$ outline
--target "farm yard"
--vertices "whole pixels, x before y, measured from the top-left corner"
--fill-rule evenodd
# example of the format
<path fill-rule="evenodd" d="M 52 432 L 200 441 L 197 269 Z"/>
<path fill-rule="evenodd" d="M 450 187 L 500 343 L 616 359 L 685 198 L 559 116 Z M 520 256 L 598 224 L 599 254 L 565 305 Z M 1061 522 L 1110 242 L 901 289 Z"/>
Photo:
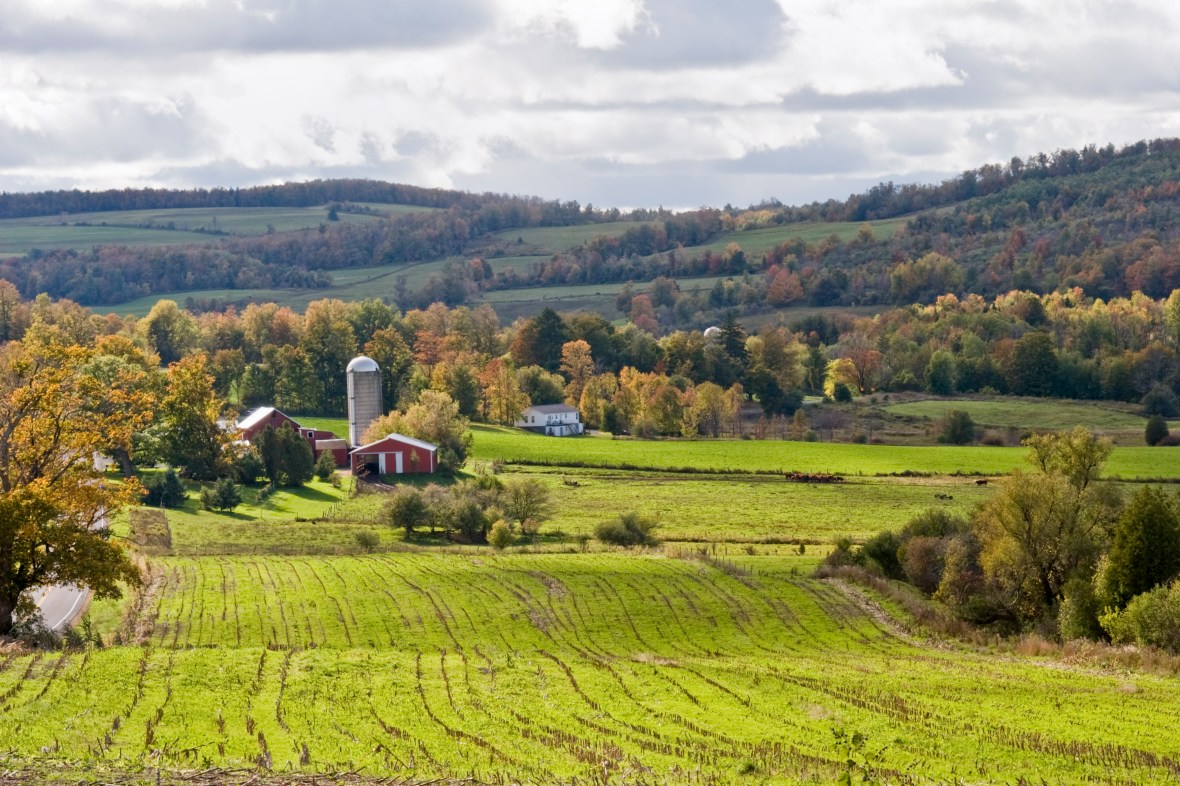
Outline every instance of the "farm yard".
<path fill-rule="evenodd" d="M 806 562 L 792 557 L 746 557 L 749 576 L 693 559 L 605 554 L 476 556 L 398 554 L 367 557 L 164 559 L 154 562 L 156 583 L 130 624 L 129 644 L 81 652 L 10 655 L 0 660 L 1 764 L 85 760 L 108 767 L 227 768 L 364 772 L 368 776 L 448 779 L 625 782 L 644 777 L 681 782 L 831 782 L 842 770 L 838 733 L 864 735 L 856 756 L 879 778 L 895 781 L 1004 780 L 1165 782 L 1180 772 L 1180 738 L 1158 734 L 1178 724 L 1172 679 L 1077 668 L 928 644 L 867 611 L 858 591 L 806 577 Z"/>

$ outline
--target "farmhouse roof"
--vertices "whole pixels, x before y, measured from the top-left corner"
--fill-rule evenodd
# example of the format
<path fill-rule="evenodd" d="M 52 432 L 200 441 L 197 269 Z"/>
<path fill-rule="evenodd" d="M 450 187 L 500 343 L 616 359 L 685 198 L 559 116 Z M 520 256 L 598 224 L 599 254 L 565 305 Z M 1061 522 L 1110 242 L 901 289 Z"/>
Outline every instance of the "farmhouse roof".
<path fill-rule="evenodd" d="M 574 412 L 578 412 L 577 408 L 566 404 L 549 404 L 545 405 L 533 405 L 527 409 L 542 414 L 556 414 Z"/>
<path fill-rule="evenodd" d="M 437 451 L 437 446 L 433 444 L 398 433 L 392 433 L 378 440 L 353 449 L 352 453 L 362 452 L 374 447 L 387 440 L 391 439 L 430 451 Z"/>
<path fill-rule="evenodd" d="M 273 407 L 260 407 L 246 415 L 242 420 L 237 423 L 238 429 L 247 430 L 271 417 L 275 413 L 279 411 Z"/>

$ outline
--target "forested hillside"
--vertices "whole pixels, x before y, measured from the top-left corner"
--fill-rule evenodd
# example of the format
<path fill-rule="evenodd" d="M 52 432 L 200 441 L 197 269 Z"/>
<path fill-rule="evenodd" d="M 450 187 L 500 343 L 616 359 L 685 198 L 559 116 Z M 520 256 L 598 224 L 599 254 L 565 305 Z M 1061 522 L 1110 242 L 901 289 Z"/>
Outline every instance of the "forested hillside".
<path fill-rule="evenodd" d="M 496 290 L 665 282 L 648 304 L 621 292 L 616 305 L 622 315 L 645 317 L 659 330 L 706 324 L 731 308 L 743 316 L 790 307 L 926 303 L 945 293 L 997 296 L 1015 288 L 1043 294 L 1077 288 L 1087 296 L 1107 299 L 1139 291 L 1158 299 L 1180 285 L 1175 219 L 1180 198 L 1180 140 L 1159 140 L 1126 146 L 1059 151 L 972 170 L 935 186 L 882 184 L 845 200 L 789 208 L 772 202 L 742 210 L 704 208 L 690 212 L 600 210 L 579 204 L 491 194 L 477 195 L 364 181 L 324 181 L 240 190 L 65 192 L 0 196 L 1 235 L 18 217 L 64 213 L 63 225 L 96 210 L 329 205 L 331 217 L 384 204 L 412 205 L 430 210 L 387 213 L 362 222 L 327 220 L 314 229 L 249 235 L 215 233 L 201 244 L 102 246 L 32 251 L 0 262 L 0 277 L 11 281 L 26 298 L 44 292 L 88 305 L 111 305 L 154 294 L 216 290 L 230 304 L 235 290 L 293 288 L 328 290 L 335 271 L 377 268 L 396 276 L 409 267 L 432 263 L 438 268 L 415 287 L 405 281 L 385 296 L 402 308 L 423 307 L 438 299 L 450 305 L 479 302 Z M 567 241 L 528 245 L 522 234 L 540 227 L 584 227 Z M 712 279 L 682 291 L 678 279 Z M 507 257 L 517 258 L 513 264 L 488 264 Z"/>

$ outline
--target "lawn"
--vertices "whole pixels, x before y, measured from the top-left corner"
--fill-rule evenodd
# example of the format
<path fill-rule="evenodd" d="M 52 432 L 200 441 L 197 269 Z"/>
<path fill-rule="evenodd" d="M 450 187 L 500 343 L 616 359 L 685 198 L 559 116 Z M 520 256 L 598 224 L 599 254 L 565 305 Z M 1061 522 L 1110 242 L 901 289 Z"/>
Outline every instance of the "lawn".
<path fill-rule="evenodd" d="M 612 439 L 609 435 L 562 439 L 540 436 L 509 428 L 474 426 L 473 458 L 542 465 L 670 470 L 683 469 L 724 472 L 826 472 L 852 476 L 879 476 L 909 473 L 936 475 L 1001 475 L 1026 465 L 1024 448 L 965 446 L 893 446 L 747 440 L 652 440 Z M 1180 479 L 1180 450 L 1140 447 L 1116 447 L 1106 467 L 1106 476 L 1127 479 Z"/>

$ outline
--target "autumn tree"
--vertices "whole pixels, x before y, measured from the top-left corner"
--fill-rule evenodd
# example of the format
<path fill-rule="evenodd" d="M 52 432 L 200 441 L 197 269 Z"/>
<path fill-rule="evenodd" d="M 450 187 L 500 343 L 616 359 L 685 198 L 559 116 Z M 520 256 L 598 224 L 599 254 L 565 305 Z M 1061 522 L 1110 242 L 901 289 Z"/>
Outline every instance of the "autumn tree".
<path fill-rule="evenodd" d="M 12 342 L 0 348 L 0 635 L 11 633 L 15 614 L 32 610 L 22 595 L 32 588 L 57 584 L 86 584 L 100 599 L 120 596 L 120 583 L 139 584 L 139 572 L 121 548 L 109 541 L 108 516 L 122 505 L 132 502 L 139 490 L 135 482 L 112 486 L 94 469 L 92 455 L 112 443 L 129 444 L 133 433 L 144 426 L 149 415 L 126 400 L 106 411 L 96 403 L 104 399 L 129 397 L 134 394 L 121 388 L 107 389 L 93 376 L 80 372 L 93 358 L 92 349 Z"/>
<path fill-rule="evenodd" d="M 1112 489 L 1098 481 L 1102 467 L 1111 451 L 1110 443 L 1079 427 L 1071 432 L 1038 436 L 1026 440 L 1034 473 L 1017 470 L 1002 482 L 998 491 L 985 502 L 976 518 L 975 530 L 982 547 L 980 561 L 989 582 L 1023 620 L 1035 621 L 1054 611 L 1063 598 L 1066 585 L 1072 578 L 1088 578 L 1108 537 L 1117 513 L 1117 499 Z"/>
<path fill-rule="evenodd" d="M 509 358 L 496 358 L 488 362 L 480 376 L 482 391 L 485 417 L 491 421 L 505 425 L 510 425 L 518 419 L 521 413 L 530 403 L 529 398 L 521 389 L 515 369 Z"/>
<path fill-rule="evenodd" d="M 381 439 L 392 433 L 400 433 L 438 445 L 438 463 L 440 468 L 453 471 L 461 467 L 466 458 L 472 439 L 468 431 L 469 421 L 459 413 L 458 406 L 445 392 L 424 389 L 416 403 L 406 408 L 404 412 L 392 411 L 374 421 L 365 432 L 362 442 L 367 444 Z"/>
<path fill-rule="evenodd" d="M 218 425 L 222 406 L 213 389 L 212 378 L 207 372 L 207 362 L 205 354 L 194 354 L 169 367 L 167 390 L 161 402 L 156 423 L 153 428 L 158 436 L 164 459 L 169 463 L 182 468 L 186 476 L 199 480 L 211 480 L 217 478 L 219 461 L 224 447 L 230 440 L 230 435 Z"/>
<path fill-rule="evenodd" d="M 565 374 L 568 381 L 565 388 L 567 401 L 576 407 L 580 401 L 583 390 L 588 380 L 593 376 L 595 366 L 589 343 L 580 339 L 563 343 L 562 350 L 560 371 Z"/>

